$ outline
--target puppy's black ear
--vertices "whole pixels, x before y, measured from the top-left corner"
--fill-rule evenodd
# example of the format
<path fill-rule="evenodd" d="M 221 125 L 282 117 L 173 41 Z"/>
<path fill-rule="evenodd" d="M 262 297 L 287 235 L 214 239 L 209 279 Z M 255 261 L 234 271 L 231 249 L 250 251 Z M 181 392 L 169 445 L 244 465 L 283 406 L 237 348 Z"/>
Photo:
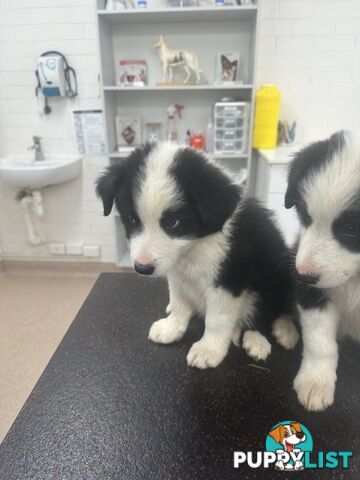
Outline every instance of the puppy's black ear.
<path fill-rule="evenodd" d="M 115 196 L 121 187 L 124 183 L 126 179 L 126 170 L 125 165 L 122 164 L 110 166 L 102 176 L 100 176 L 96 182 L 96 192 L 98 196 L 102 199 L 104 215 L 107 216 L 110 214 L 113 206 Z"/>
<path fill-rule="evenodd" d="M 230 178 L 215 165 L 207 161 L 203 154 L 197 152 L 191 149 L 188 148 L 180 150 L 177 156 L 173 170 L 176 177 L 180 182 L 186 197 L 190 204 L 196 209 L 205 229 L 207 235 L 220 231 L 226 221 L 233 213 L 240 199 L 240 191 L 239 187 L 233 184 Z"/>
<path fill-rule="evenodd" d="M 303 162 L 303 151 L 299 151 L 294 157 L 289 167 L 288 174 L 288 184 L 287 189 L 285 195 L 285 208 L 288 209 L 292 208 L 299 200 L 299 184 L 302 172 Z"/>
<path fill-rule="evenodd" d="M 311 143 L 295 154 L 294 158 L 290 165 L 288 176 L 288 188 L 285 197 L 285 208 L 291 208 L 301 199 L 301 186 L 307 177 L 317 171 L 321 170 L 331 159 L 334 155 L 338 154 L 344 149 L 348 133 L 344 131 L 340 131 L 335 133 L 328 139 Z"/>
<path fill-rule="evenodd" d="M 214 233 L 221 230 L 224 224 L 233 213 L 240 199 L 240 192 L 238 187 L 232 183 L 230 179 L 221 172 L 209 172 L 202 179 L 197 186 L 198 190 L 198 194 L 196 201 L 198 211 L 203 222 L 209 233 Z"/>
<path fill-rule="evenodd" d="M 297 191 L 297 190 L 294 186 L 289 183 L 288 186 L 287 190 L 285 194 L 285 208 L 288 209 L 292 208 L 296 203 Z"/>

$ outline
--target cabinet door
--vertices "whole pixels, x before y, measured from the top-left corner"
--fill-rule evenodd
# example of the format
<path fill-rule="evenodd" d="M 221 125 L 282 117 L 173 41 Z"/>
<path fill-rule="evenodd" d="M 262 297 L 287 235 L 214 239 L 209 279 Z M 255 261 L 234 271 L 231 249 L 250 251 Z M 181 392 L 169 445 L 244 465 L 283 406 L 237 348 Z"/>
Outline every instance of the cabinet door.
<path fill-rule="evenodd" d="M 287 179 L 288 165 L 286 164 L 284 165 L 275 165 L 271 166 L 271 170 L 269 186 L 269 193 L 283 193 L 285 194 L 287 186 Z"/>

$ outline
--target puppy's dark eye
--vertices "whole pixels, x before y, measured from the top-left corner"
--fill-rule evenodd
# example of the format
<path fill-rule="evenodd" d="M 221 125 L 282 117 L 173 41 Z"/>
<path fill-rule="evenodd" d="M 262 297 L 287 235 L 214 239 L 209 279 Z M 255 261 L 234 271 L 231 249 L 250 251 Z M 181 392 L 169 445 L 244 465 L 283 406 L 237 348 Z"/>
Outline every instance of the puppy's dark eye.
<path fill-rule="evenodd" d="M 130 214 L 128 215 L 129 221 L 130 223 L 135 226 L 135 224 L 136 226 L 138 222 L 136 217 L 134 215 Z"/>
<path fill-rule="evenodd" d="M 288 431 L 286 430 L 284 433 L 284 437 L 288 437 L 289 435 Z"/>
<path fill-rule="evenodd" d="M 344 233 L 349 236 L 355 236 L 360 234 L 360 224 L 350 223 L 346 225 L 344 229 Z"/>
<path fill-rule="evenodd" d="M 161 223 L 164 228 L 171 229 L 176 228 L 179 224 L 179 219 L 173 214 L 165 214 L 167 215 L 163 216 Z"/>

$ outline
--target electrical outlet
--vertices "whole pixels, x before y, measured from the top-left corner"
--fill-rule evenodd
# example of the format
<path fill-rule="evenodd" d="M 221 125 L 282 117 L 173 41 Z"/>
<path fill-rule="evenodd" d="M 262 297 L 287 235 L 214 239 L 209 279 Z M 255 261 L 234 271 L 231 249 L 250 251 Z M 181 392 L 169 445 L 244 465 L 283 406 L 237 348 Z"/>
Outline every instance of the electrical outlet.
<path fill-rule="evenodd" d="M 83 247 L 82 243 L 67 243 L 66 246 L 66 254 L 71 256 L 73 255 L 78 256 L 82 256 L 83 254 Z"/>
<path fill-rule="evenodd" d="M 91 257 L 96 258 L 100 257 L 100 249 L 99 245 L 84 245 L 82 249 L 84 257 Z"/>
<path fill-rule="evenodd" d="M 63 243 L 53 243 L 49 244 L 49 250 L 50 254 L 55 255 L 65 255 L 66 251 L 65 250 L 65 244 Z"/>

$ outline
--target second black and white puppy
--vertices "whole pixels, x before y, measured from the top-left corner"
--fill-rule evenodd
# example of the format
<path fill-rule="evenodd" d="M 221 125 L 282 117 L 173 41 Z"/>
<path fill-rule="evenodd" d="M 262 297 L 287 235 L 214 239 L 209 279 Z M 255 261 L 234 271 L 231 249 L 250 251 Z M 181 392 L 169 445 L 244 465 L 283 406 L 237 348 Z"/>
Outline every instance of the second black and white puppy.
<path fill-rule="evenodd" d="M 326 140 L 311 144 L 297 154 L 290 167 L 288 187 L 284 204 L 288 208 L 295 206 L 301 223 L 300 237 L 296 257 L 296 267 L 298 278 L 297 292 L 304 347 L 301 367 L 295 379 L 294 386 L 300 402 L 309 410 L 322 410 L 332 404 L 334 400 L 338 354 L 337 337 L 349 336 L 360 341 L 360 134 L 352 132 L 338 132 Z"/>
<path fill-rule="evenodd" d="M 149 333 L 149 339 L 155 342 L 166 344 L 181 340 L 186 330 L 190 319 L 196 312 L 205 315 L 205 329 L 203 337 L 192 346 L 187 356 L 188 365 L 200 368 L 215 367 L 226 357 L 231 341 L 238 342 L 243 331 L 242 346 L 252 358 L 265 360 L 271 351 L 271 345 L 264 334 L 271 329 L 278 342 L 286 348 L 293 348 L 299 336 L 290 318 L 292 311 L 290 274 L 287 248 L 268 211 L 252 199 L 245 198 L 241 190 L 227 173 L 204 155 L 192 149 L 165 143 L 136 149 L 124 162 L 110 167 L 97 183 L 97 191 L 103 201 L 104 215 L 109 215 L 115 202 L 129 239 L 131 259 L 138 274 L 167 276 L 169 284 L 170 300 L 167 317 L 154 322 Z"/>

